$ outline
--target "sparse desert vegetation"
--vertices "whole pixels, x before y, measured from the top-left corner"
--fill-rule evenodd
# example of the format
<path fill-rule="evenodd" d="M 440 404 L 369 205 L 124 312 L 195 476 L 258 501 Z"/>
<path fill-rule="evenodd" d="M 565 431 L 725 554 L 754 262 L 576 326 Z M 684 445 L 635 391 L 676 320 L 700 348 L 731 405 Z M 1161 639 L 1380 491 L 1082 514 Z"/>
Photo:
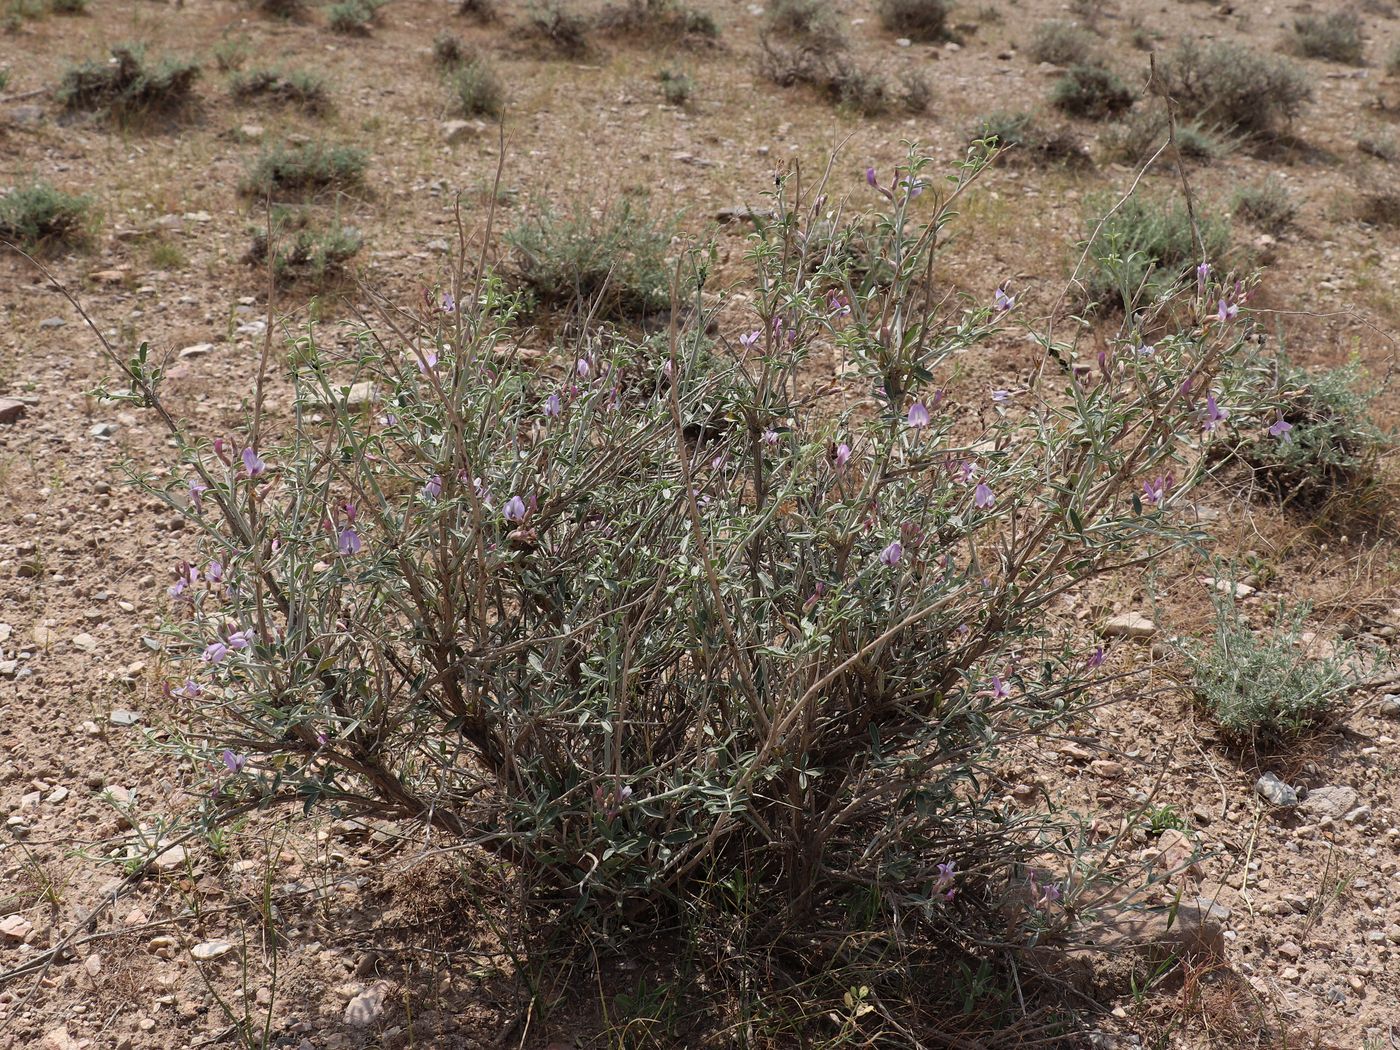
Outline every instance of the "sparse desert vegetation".
<path fill-rule="evenodd" d="M 1400 486 L 1397 481 L 1399 13 L 1383 3 L 1277 9 L 1181 0 L 773 0 L 757 6 L 728 0 L 247 0 L 225 5 L 11 0 L 0 14 L 0 635 L 0 1046 L 331 1048 L 1172 1048 L 1384 1046 L 1400 1024 Z"/>

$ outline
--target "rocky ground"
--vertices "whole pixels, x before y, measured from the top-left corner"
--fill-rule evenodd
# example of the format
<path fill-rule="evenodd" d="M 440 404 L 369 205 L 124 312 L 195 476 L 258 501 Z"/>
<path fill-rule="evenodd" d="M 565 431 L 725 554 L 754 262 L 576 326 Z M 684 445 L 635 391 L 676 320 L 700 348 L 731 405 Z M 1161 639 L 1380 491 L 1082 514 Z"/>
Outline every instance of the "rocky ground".
<path fill-rule="evenodd" d="M 129 1 L 70 16 L 21 17 L 1 38 L 0 187 L 39 177 L 93 198 L 100 221 L 88 245 L 44 260 L 121 351 L 144 339 L 168 363 L 171 403 L 207 437 L 239 423 L 269 312 L 264 275 L 241 260 L 261 216 L 235 187 L 263 143 L 297 136 L 360 144 L 371 151 L 367 191 L 323 205 L 365 232 L 358 277 L 394 296 L 411 297 L 443 275 L 459 191 L 469 226 L 479 222 L 499 158 L 495 129 L 456 119 L 429 54 L 436 33 L 454 30 L 495 57 L 507 88 L 505 219 L 546 200 L 602 200 L 636 190 L 681 209 L 684 237 L 716 236 L 724 275 L 741 271 L 743 224 L 717 225 L 723 210 L 759 204 L 776 167 L 795 161 L 816 172 L 839 145 L 831 189 L 857 198 L 867 164 L 890 170 L 912 137 L 951 164 L 980 117 L 996 109 L 1041 107 L 1053 71 L 1024 56 L 1031 27 L 1046 17 L 1082 17 L 1046 0 L 961 5 L 961 43 L 916 45 L 883 31 L 869 3 L 839 4 L 858 55 L 891 73 L 921 70 L 934 89 L 927 114 L 860 118 L 757 76 L 758 5 L 704 0 L 722 30 L 715 46 L 601 37 L 583 58 L 556 59 L 515 30 L 523 9 L 501 3 L 503 20 L 479 26 L 442 2 L 392 0 L 366 37 L 330 35 L 319 13 L 287 23 L 228 0 Z M 180 714 L 161 691 L 166 669 L 152 637 L 166 608 L 169 567 L 194 547 L 181 519 L 128 484 L 128 469 L 162 472 L 174 461 L 168 438 L 150 413 L 105 403 L 91 393 L 114 369 L 72 305 L 20 257 L 0 257 L 0 804 L 0 973 L 0 1046 L 152 1048 L 217 1044 L 245 1017 L 277 1047 L 584 1045 L 591 1033 L 577 1012 L 527 1016 L 504 949 L 483 932 L 478 958 L 445 958 L 432 947 L 468 897 L 416 830 L 324 819 L 287 826 L 261 816 L 216 841 L 171 841 L 163 824 L 189 809 L 193 772 L 161 750 L 161 723 Z M 1181 871 L 1169 881 L 1200 941 L 1183 981 L 1139 997 L 1126 987 L 1102 1022 L 1105 1046 L 1255 1046 L 1263 1029 L 1292 1033 L 1290 1046 L 1400 1047 L 1400 680 L 1379 669 L 1333 729 L 1288 752 L 1243 755 L 1227 747 L 1172 686 L 1166 638 L 1203 633 L 1211 583 L 1185 561 L 1158 577 L 1079 596 L 1062 611 L 1117 635 L 1112 659 L 1149 668 L 1138 690 L 1098 709 L 1072 736 L 1016 758 L 1007 792 L 1021 806 L 1052 796 L 1125 836 L 1142 863 Z M 1400 181 L 1400 164 L 1357 150 L 1358 138 L 1400 135 L 1400 86 L 1378 63 L 1400 39 L 1396 9 L 1377 2 L 1364 7 L 1369 67 L 1305 60 L 1318 96 L 1291 130 L 1309 148 L 1283 156 L 1243 148 L 1189 174 L 1202 199 L 1224 203 L 1233 188 L 1275 173 L 1301 203 L 1295 226 L 1275 235 L 1235 225 L 1267 270 L 1257 308 L 1305 366 L 1357 359 L 1380 389 L 1376 421 L 1393 427 L 1400 401 L 1383 382 L 1395 365 L 1400 305 L 1400 235 L 1356 219 L 1359 195 Z M 1268 567 L 1243 604 L 1259 624 L 1277 596 L 1311 600 L 1316 645 L 1352 636 L 1394 656 L 1400 611 L 1394 540 L 1323 534 L 1223 482 L 1200 507 L 1218 552 Z M 1003 165 L 967 203 L 952 277 L 979 301 L 1012 281 L 1030 311 L 1048 311 L 1064 284 L 1085 198 L 1132 183 L 1132 169 L 1104 163 L 1084 170 Z M 47 93 L 67 66 L 128 38 L 202 59 L 199 111 L 181 123 L 129 131 L 62 116 Z M 1090 5 L 1124 75 L 1141 82 L 1147 56 L 1126 41 L 1142 26 L 1167 47 L 1183 34 L 1235 39 L 1271 50 L 1304 6 L 1122 1 Z M 327 116 L 233 104 L 212 56 L 227 41 L 244 41 L 251 60 L 323 71 L 334 95 Z M 1035 363 L 1034 348 L 1010 339 L 969 368 L 966 383 L 1010 386 Z M 347 307 L 294 287 L 271 306 L 277 335 Z M 660 68 L 686 69 L 697 85 L 690 106 L 666 105 L 656 80 Z M 161 843 L 155 877 L 123 886 L 123 859 Z M 1069 124 L 1094 154 L 1103 124 Z M 76 957 L 49 961 L 61 941 Z M 1170 171 L 1147 180 L 1170 190 Z"/>

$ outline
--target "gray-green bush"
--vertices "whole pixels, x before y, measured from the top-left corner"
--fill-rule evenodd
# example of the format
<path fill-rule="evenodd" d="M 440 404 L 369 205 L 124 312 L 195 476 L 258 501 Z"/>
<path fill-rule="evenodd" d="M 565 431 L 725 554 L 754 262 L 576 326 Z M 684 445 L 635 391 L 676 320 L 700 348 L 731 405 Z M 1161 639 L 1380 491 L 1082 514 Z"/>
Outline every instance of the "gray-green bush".
<path fill-rule="evenodd" d="M 263 153 L 252 166 L 241 185 L 242 192 L 249 195 L 312 194 L 330 190 L 353 189 L 362 183 L 368 155 L 359 148 L 310 142 L 293 146 L 277 145 Z"/>
<path fill-rule="evenodd" d="M 138 45 L 121 45 L 110 50 L 114 62 L 90 61 L 66 70 L 55 95 L 61 106 L 71 112 L 92 112 L 120 119 L 138 118 L 144 115 L 173 113 L 189 106 L 194 100 L 193 87 L 200 71 L 197 63 L 166 57 L 152 64 L 146 62 L 144 48 Z"/>
<path fill-rule="evenodd" d="M 229 78 L 229 91 L 235 100 L 241 102 L 261 102 L 298 108 L 311 115 L 322 115 L 330 109 L 329 95 L 324 78 L 317 74 L 299 70 L 287 72 L 260 68 L 235 74 Z"/>
<path fill-rule="evenodd" d="M 378 12 L 388 0 L 342 0 L 326 7 L 327 24 L 332 31 L 349 35 L 363 35 L 369 32 L 378 19 Z"/>
<path fill-rule="evenodd" d="M 319 284 L 330 283 L 344 275 L 346 263 L 358 253 L 363 244 L 363 236 L 357 229 L 335 222 L 328 225 L 318 223 L 308 212 L 274 209 L 271 218 L 271 230 L 257 229 L 246 257 L 248 263 L 269 269 L 277 284 L 284 285 L 300 282 Z"/>
<path fill-rule="evenodd" d="M 1026 50 L 1030 57 L 1038 62 L 1046 62 L 1062 66 L 1086 65 L 1090 62 L 1098 46 L 1098 39 L 1093 33 L 1076 23 L 1059 20 L 1049 20 L 1040 24 L 1033 32 Z"/>
<path fill-rule="evenodd" d="M 341 333 L 310 324 L 289 350 L 289 378 L 297 407 L 328 406 L 209 445 L 181 434 L 178 476 L 144 479 L 206 537 L 181 567 L 166 639 L 180 718 L 167 745 L 210 774 L 209 811 L 256 802 L 336 807 L 434 824 L 443 841 L 489 854 L 512 899 L 549 909 L 553 930 L 587 929 L 627 957 L 660 925 L 717 971 L 712 989 L 754 988 L 743 1013 L 767 1032 L 796 980 L 805 1008 L 782 1022 L 795 1043 L 829 1032 L 828 1017 L 865 985 L 886 1010 L 863 1017 L 862 1039 L 898 1043 L 908 1031 L 970 1031 L 991 1020 L 1017 1026 L 1021 1000 L 1039 995 L 1033 946 L 1074 923 L 1076 897 L 1105 858 L 1052 814 L 1004 805 L 1003 754 L 1061 726 L 1104 694 L 1092 641 L 1045 612 L 1069 590 L 1172 549 L 1190 534 L 1192 471 L 1151 507 L 1131 497 L 1195 440 L 1198 394 L 1243 345 L 1240 326 L 1186 327 L 1162 338 L 1150 359 L 1125 351 L 1099 379 L 1052 375 L 1035 403 L 988 412 L 935 396 L 967 352 L 990 345 L 1014 315 L 985 300 L 936 313 L 924 304 L 930 251 L 986 157 L 976 153 L 944 181 L 917 154 L 867 188 L 888 281 L 859 293 L 842 267 L 810 248 L 809 224 L 828 222 L 827 186 L 798 201 L 788 177 L 751 243 L 747 317 L 721 326 L 707 294 L 708 253 L 685 253 L 672 329 L 653 339 L 592 327 L 569 344 L 561 367 L 527 368 L 512 341 L 521 303 L 487 270 L 462 275 L 414 321 L 397 304 Z M 811 409 L 799 381 L 834 344 L 876 394 L 838 420 Z M 958 972 L 1010 988 L 1005 1011 L 968 999 Z M 120 363 L 133 401 L 160 398 L 141 358 Z M 350 407 L 341 393 L 353 382 L 373 383 L 381 408 Z"/>
<path fill-rule="evenodd" d="M 90 203 L 88 198 L 65 193 L 43 182 L 35 182 L 12 190 L 0 197 L 0 238 L 29 249 L 73 243 L 82 238 L 89 213 Z"/>
<path fill-rule="evenodd" d="M 1294 119 L 1313 95 L 1306 73 L 1287 60 L 1228 43 L 1211 43 L 1203 46 L 1193 40 L 1184 41 L 1159 68 L 1162 87 L 1186 114 L 1201 122 L 1254 135 L 1276 133 L 1283 124 Z"/>
<path fill-rule="evenodd" d="M 1062 164 L 1071 167 L 1090 167 L 1092 162 L 1085 147 L 1068 130 L 1044 128 L 1032 113 L 1001 111 L 983 117 L 970 137 L 970 141 L 989 138 L 995 139 L 999 148 L 1009 151 L 1007 155 L 1009 162 L 1026 161 L 1041 165 Z"/>
<path fill-rule="evenodd" d="M 1113 116 L 1131 107 L 1136 99 L 1135 93 L 1112 71 L 1098 65 L 1077 65 L 1070 68 L 1053 86 L 1050 97 L 1052 105 L 1073 116 L 1098 119 Z"/>
<path fill-rule="evenodd" d="M 1263 229 L 1272 234 L 1279 234 L 1290 228 L 1297 215 L 1298 207 L 1281 181 L 1272 176 L 1262 182 L 1239 188 L 1232 197 L 1232 211 L 1235 216 Z"/>
<path fill-rule="evenodd" d="M 1291 46 L 1300 55 L 1358 66 L 1364 64 L 1364 53 L 1360 18 L 1352 11 L 1337 11 L 1318 16 L 1305 16 L 1294 21 Z"/>
<path fill-rule="evenodd" d="M 504 110 L 505 103 L 502 83 L 493 66 L 485 58 L 473 57 L 457 65 L 449 74 L 450 85 L 459 111 L 468 117 L 481 116 L 500 117 Z"/>
<path fill-rule="evenodd" d="M 1149 104 L 1135 108 L 1120 121 L 1106 129 L 1100 137 L 1100 144 L 1108 158 L 1124 163 L 1135 165 L 1143 163 L 1158 151 L 1168 140 L 1170 128 L 1165 107 L 1153 99 Z M 1228 136 L 1189 119 L 1178 119 L 1175 130 L 1176 145 L 1184 158 L 1206 162 L 1221 159 L 1232 151 L 1235 145 Z M 1166 161 L 1172 159 L 1164 154 Z"/>
<path fill-rule="evenodd" d="M 877 11 L 885 29 L 901 37 L 920 42 L 937 42 L 952 38 L 948 21 L 952 6 L 950 0 L 879 0 Z"/>

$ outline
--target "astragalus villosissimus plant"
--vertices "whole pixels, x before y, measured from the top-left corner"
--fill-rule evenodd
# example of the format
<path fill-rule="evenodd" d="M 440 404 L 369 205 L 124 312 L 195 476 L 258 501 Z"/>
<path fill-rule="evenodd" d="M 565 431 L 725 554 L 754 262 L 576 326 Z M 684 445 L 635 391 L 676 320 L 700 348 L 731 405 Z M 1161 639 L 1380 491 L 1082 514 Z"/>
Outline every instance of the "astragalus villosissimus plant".
<path fill-rule="evenodd" d="M 178 745 L 212 771 L 218 799 L 281 799 L 423 821 L 447 842 L 468 842 L 508 862 L 539 895 L 585 914 L 634 922 L 678 910 L 758 944 L 797 934 L 811 974 L 825 980 L 869 964 L 868 981 L 922 981 L 920 968 L 888 965 L 890 946 L 934 959 L 1005 958 L 998 948 L 1064 928 L 1078 864 L 1048 818 L 1007 804 L 998 762 L 1007 747 L 1054 729 L 1092 700 L 1104 654 L 1047 615 L 1056 600 L 1096 575 L 1143 565 L 1187 538 L 1176 511 L 1189 503 L 1211 381 L 1242 345 L 1244 319 L 1216 320 L 1215 282 L 1183 285 L 1170 304 L 1184 323 L 1146 349 L 1132 329 L 1088 363 L 1041 335 L 1045 365 L 1014 390 L 954 392 L 959 363 L 1005 335 L 1020 315 L 1012 289 L 954 306 L 938 262 L 956 206 L 993 155 L 981 142 L 949 176 L 937 179 L 917 151 L 892 175 L 869 170 L 853 194 L 878 206 L 873 222 L 828 197 L 826 179 L 809 201 L 788 176 L 751 242 L 741 324 L 719 311 L 709 256 L 687 251 L 675 262 L 670 329 L 643 339 L 591 327 L 549 367 L 528 366 L 514 342 L 519 300 L 485 267 L 429 294 L 414 314 L 390 302 L 334 342 L 313 327 L 293 340 L 288 361 L 296 412 L 285 422 L 254 414 L 246 433 L 206 443 L 184 435 L 182 472 L 171 486 L 147 478 L 205 534 L 198 557 L 178 567 L 168 645 L 184 666 L 171 688 L 184 707 Z M 835 349 L 865 394 L 839 419 L 822 410 L 813 352 Z M 831 226 L 862 221 L 881 280 L 853 279 Z M 145 363 L 128 365 L 133 399 L 159 400 Z M 943 1010 L 947 984 L 904 1001 L 916 1013 Z"/>

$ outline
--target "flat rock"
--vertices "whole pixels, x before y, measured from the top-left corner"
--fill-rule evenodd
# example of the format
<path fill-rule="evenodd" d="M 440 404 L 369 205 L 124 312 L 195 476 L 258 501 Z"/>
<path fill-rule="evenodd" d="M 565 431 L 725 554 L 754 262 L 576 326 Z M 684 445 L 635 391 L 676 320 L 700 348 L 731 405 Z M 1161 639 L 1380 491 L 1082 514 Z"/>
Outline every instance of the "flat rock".
<path fill-rule="evenodd" d="M 1100 632 L 1104 638 L 1126 638 L 1144 640 L 1152 638 L 1157 630 L 1155 623 L 1140 613 L 1134 611 L 1117 615 L 1104 622 Z"/>
<path fill-rule="evenodd" d="M 199 961 L 212 961 L 223 957 L 233 950 L 233 945 L 229 942 L 222 940 L 212 940 L 195 945 L 191 950 L 192 957 Z"/>
<path fill-rule="evenodd" d="M 344 1016 L 345 1023 L 354 1027 L 365 1027 L 377 1020 L 383 1013 L 386 998 L 390 989 L 389 983 L 379 980 L 350 999 L 345 1009 Z"/>
<path fill-rule="evenodd" d="M 23 941 L 33 929 L 32 925 L 23 915 L 13 914 L 0 919 L 0 936 L 13 941 Z"/>
<path fill-rule="evenodd" d="M 71 639 L 73 646 L 78 649 L 85 652 L 91 653 L 96 651 L 98 647 L 98 642 L 92 635 L 84 632 L 76 635 Z"/>
<path fill-rule="evenodd" d="M 131 726 L 140 722 L 142 718 L 141 713 L 134 711 L 123 709 L 113 709 L 109 716 L 111 724 L 119 726 Z"/>
<path fill-rule="evenodd" d="M 1226 594 L 1238 599 L 1247 598 L 1257 593 L 1257 588 L 1248 584 L 1214 577 L 1201 577 L 1202 582 L 1211 587 L 1216 591 L 1222 594 Z"/>
<path fill-rule="evenodd" d="M 188 854 L 185 848 L 179 844 L 165 850 L 154 858 L 153 865 L 158 871 L 169 873 L 182 870 L 186 867 Z"/>
<path fill-rule="evenodd" d="M 1355 790 L 1345 786 L 1325 786 L 1311 790 L 1298 807 L 1299 811 L 1311 818 L 1319 820 L 1326 819 L 1337 820 L 1357 806 L 1358 796 Z"/>
<path fill-rule="evenodd" d="M 27 412 L 28 408 L 23 402 L 9 398 L 0 398 L 0 424 L 9 425 L 18 422 Z"/>
<path fill-rule="evenodd" d="M 213 343 L 197 343 L 186 347 L 180 350 L 178 356 L 181 359 L 190 359 L 204 356 L 214 351 L 215 347 Z"/>
<path fill-rule="evenodd" d="M 63 317 L 50 317 L 44 319 L 39 322 L 39 330 L 54 330 L 65 326 L 67 322 Z"/>
<path fill-rule="evenodd" d="M 1197 962 L 1219 962 L 1225 957 L 1225 940 L 1223 926 L 1211 916 L 1209 907 L 1203 909 L 1195 900 L 1183 900 L 1177 908 L 1110 907 L 1104 911 L 1101 923 L 1087 931 L 1097 947 L 1111 949 L 1132 948 L 1146 955 L 1157 965 L 1175 959 Z"/>
<path fill-rule="evenodd" d="M 1298 805 L 1298 796 L 1296 791 L 1270 771 L 1259 778 L 1255 785 L 1255 792 L 1274 805 L 1282 807 L 1292 807 Z"/>
<path fill-rule="evenodd" d="M 442 123 L 440 129 L 442 140 L 449 144 L 458 144 L 481 136 L 487 129 L 487 125 L 483 121 L 450 120 Z"/>

